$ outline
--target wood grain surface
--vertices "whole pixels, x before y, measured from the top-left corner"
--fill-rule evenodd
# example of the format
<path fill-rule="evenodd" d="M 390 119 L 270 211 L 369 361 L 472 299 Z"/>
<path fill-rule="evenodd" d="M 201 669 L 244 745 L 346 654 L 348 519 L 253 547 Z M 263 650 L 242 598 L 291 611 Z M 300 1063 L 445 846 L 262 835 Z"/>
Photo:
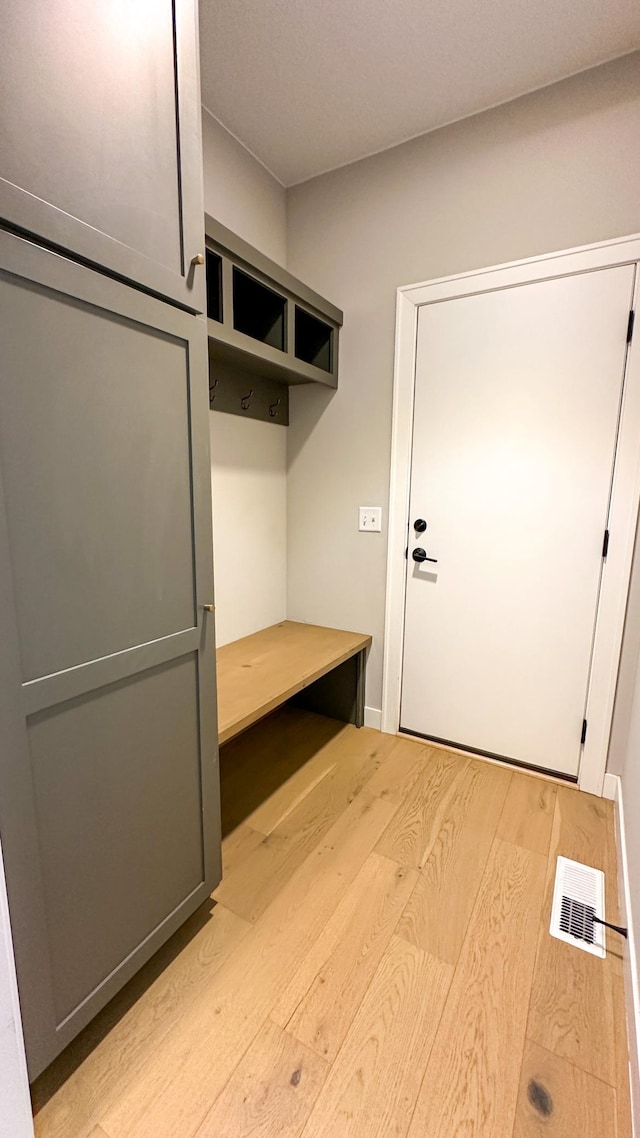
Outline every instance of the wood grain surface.
<path fill-rule="evenodd" d="M 223 843 L 222 852 L 222 865 L 223 879 L 227 877 L 243 863 L 264 838 L 264 834 L 244 824 L 240 824 L 236 829 L 232 831 L 227 840 Z"/>
<path fill-rule="evenodd" d="M 255 922 L 275 897 L 297 867 L 317 845 L 332 826 L 336 818 L 360 792 L 378 768 L 393 742 L 393 738 L 365 728 L 359 729 L 347 724 L 330 745 L 333 764 L 322 779 L 313 779 L 305 794 L 296 793 L 296 802 L 278 823 L 248 855 L 238 868 L 223 879 L 214 894 L 216 900 L 247 920 Z"/>
<path fill-rule="evenodd" d="M 484 1138 L 508 1138 L 512 1135 L 524 1043 L 528 1003 L 546 864 L 544 857 L 496 839 L 488 861 L 429 1060 L 409 1132 L 410 1138 L 449 1138 L 457 1134 L 480 1135 Z"/>
<path fill-rule="evenodd" d="M 621 940 L 607 933 L 607 959 L 599 960 L 548 936 L 555 859 L 559 853 L 605 869 L 608 916 L 619 917 L 612 804 L 505 767 L 325 719 L 300 709 L 286 707 L 227 745 L 232 761 L 222 779 L 229 831 L 223 843 L 224 883 L 215 904 L 204 905 L 38 1080 L 33 1089 L 36 1138 L 458 1138 L 631 1138 Z"/>
<path fill-rule="evenodd" d="M 615 880 L 615 867 L 609 872 L 607 828 L 611 815 L 611 803 L 573 790 L 558 788 L 550 850 L 545 904 L 539 919 L 537 959 L 531 995 L 531 1005 L 527 1033 L 531 1040 L 614 1087 L 616 1079 L 616 1050 L 614 1044 L 614 987 L 615 961 L 609 954 L 604 961 L 550 936 L 548 930 L 557 855 L 563 855 L 605 871 L 609 887 Z"/>
<path fill-rule="evenodd" d="M 310 985 L 287 1023 L 287 1029 L 299 1039 L 315 1049 L 325 1058 L 334 1059 L 402 913 L 415 883 L 416 873 L 374 853 L 367 860 L 344 900 L 332 923 L 319 939 L 315 950 L 303 964 L 299 971 L 311 977 Z"/>
<path fill-rule="evenodd" d="M 329 718 L 311 714 L 304 709 L 287 706 L 277 710 L 252 728 L 248 735 L 241 734 L 220 748 L 221 805 L 223 832 L 225 837 L 240 824 L 245 822 L 266 835 L 292 804 L 295 792 L 289 797 L 285 791 L 291 780 L 300 779 L 302 788 L 326 767 L 326 760 L 333 752 L 325 746 L 340 736 L 346 724 Z M 274 749 L 274 739 L 277 735 L 280 745 Z"/>
<path fill-rule="evenodd" d="M 549 850 L 557 788 L 554 784 L 536 778 L 521 775 L 511 780 L 498 827 L 498 835 L 502 840 L 510 842 L 546 856 Z"/>
<path fill-rule="evenodd" d="M 378 851 L 408 868 L 421 868 L 427 859 L 442 827 L 442 822 L 458 792 L 458 783 L 464 772 L 457 758 L 444 752 L 431 751 L 421 774 L 401 803 L 392 822 L 378 844 Z"/>
<path fill-rule="evenodd" d="M 528 1040 L 525 1046 L 513 1138 L 537 1138 L 542 1135 L 549 1138 L 565 1138 L 572 1134 L 590 1136 L 613 1134 L 609 1129 L 615 1116 L 615 1092 L 612 1087 Z"/>
<path fill-rule="evenodd" d="M 191 1138 L 257 1034 L 287 978 L 305 956 L 373 848 L 396 808 L 392 804 L 360 796 L 341 814 L 319 844 L 288 881 L 233 956 L 214 978 L 208 1001 L 191 1010 L 165 1040 L 164 1046 L 149 1058 L 145 1068 L 127 1087 L 114 1107 L 103 1118 L 111 1138 L 175 1138 L 176 1134 Z"/>
<path fill-rule="evenodd" d="M 394 935 L 384 954 L 334 1063 L 304 1132 L 304 1138 L 386 1138 L 391 1135 L 404 1135 L 408 1127 L 454 969 Z"/>
<path fill-rule="evenodd" d="M 208 1005 L 209 993 L 219 970 L 252 927 L 228 910 L 216 905 L 212 912 L 197 912 L 86 1029 L 39 1078 L 32 1089 L 36 1135 L 48 1138 L 82 1138 L 116 1104 L 131 1080 L 138 1074 L 144 1080 L 149 1060 L 161 1050 L 163 1038 L 191 1015 L 194 1006 Z"/>
<path fill-rule="evenodd" d="M 318 1055 L 268 1020 L 263 1026 L 232 1077 L 198 1130 L 195 1138 L 298 1138 L 326 1077 L 327 1065 Z"/>
<path fill-rule="evenodd" d="M 509 771 L 475 762 L 467 764 L 455 783 L 455 794 L 447 799 L 447 808 L 439 817 L 439 830 L 434 836 L 417 884 L 401 921 L 399 932 L 418 947 L 452 964 L 457 962 L 511 778 Z"/>
<path fill-rule="evenodd" d="M 308 685 L 371 644 L 372 636 L 289 621 L 285 621 L 219 648 L 216 654 L 217 663 L 218 711 L 219 740 L 222 744 L 257 721 Z"/>

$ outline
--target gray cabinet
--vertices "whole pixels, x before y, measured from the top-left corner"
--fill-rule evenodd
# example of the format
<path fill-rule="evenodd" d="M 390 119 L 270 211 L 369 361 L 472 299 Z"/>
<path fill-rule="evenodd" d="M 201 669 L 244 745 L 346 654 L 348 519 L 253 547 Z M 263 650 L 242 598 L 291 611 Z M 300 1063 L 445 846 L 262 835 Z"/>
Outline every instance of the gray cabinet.
<path fill-rule="evenodd" d="M 208 443 L 207 342 L 205 317 L 196 317 L 9 232 L 0 230 L 0 308 L 3 314 L 3 363 L 0 376 L 0 822 L 30 1073 L 34 1077 L 217 885 L 220 875 L 220 847 L 213 617 L 203 607 L 212 603 L 212 553 Z"/>
<path fill-rule="evenodd" d="M 0 180 L 0 220 L 150 291 L 200 313 L 205 303 L 204 266 L 191 261 L 203 252 L 202 172 L 196 11 L 193 0 L 150 0 L 128 3 L 78 3 L 73 0 L 9 0 L 3 5 L 0 79 L 2 176 Z"/>

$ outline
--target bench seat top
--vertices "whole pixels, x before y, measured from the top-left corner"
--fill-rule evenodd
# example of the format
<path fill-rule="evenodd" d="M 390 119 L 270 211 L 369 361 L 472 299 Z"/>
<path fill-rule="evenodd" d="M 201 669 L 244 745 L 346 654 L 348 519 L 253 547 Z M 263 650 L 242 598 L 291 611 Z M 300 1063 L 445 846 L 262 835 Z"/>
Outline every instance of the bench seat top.
<path fill-rule="evenodd" d="M 371 636 L 357 633 L 295 622 L 287 620 L 219 648 L 217 652 L 217 678 L 219 743 L 224 743 L 272 711 L 298 692 L 371 644 Z"/>

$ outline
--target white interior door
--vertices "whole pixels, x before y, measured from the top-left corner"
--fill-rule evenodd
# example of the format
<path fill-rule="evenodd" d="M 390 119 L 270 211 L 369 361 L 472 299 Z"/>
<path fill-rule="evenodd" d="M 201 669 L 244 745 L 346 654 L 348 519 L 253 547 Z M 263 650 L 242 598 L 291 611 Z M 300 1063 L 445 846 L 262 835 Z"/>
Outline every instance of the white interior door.
<path fill-rule="evenodd" d="M 419 310 L 400 724 L 403 730 L 574 777 L 578 771 L 616 443 L 634 268 L 627 265 L 424 305 Z M 419 548 L 436 561 L 414 561 Z M 425 531 L 413 526 L 418 519 L 428 523 Z"/>

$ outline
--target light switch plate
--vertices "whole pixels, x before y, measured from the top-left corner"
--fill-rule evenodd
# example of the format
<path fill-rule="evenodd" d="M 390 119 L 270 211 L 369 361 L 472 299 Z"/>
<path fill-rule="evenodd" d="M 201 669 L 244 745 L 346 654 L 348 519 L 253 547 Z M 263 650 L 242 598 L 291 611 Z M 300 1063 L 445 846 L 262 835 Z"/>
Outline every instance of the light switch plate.
<path fill-rule="evenodd" d="M 377 532 L 381 532 L 381 516 L 382 512 L 381 507 L 372 507 L 364 506 L 359 508 L 359 531 Z"/>

